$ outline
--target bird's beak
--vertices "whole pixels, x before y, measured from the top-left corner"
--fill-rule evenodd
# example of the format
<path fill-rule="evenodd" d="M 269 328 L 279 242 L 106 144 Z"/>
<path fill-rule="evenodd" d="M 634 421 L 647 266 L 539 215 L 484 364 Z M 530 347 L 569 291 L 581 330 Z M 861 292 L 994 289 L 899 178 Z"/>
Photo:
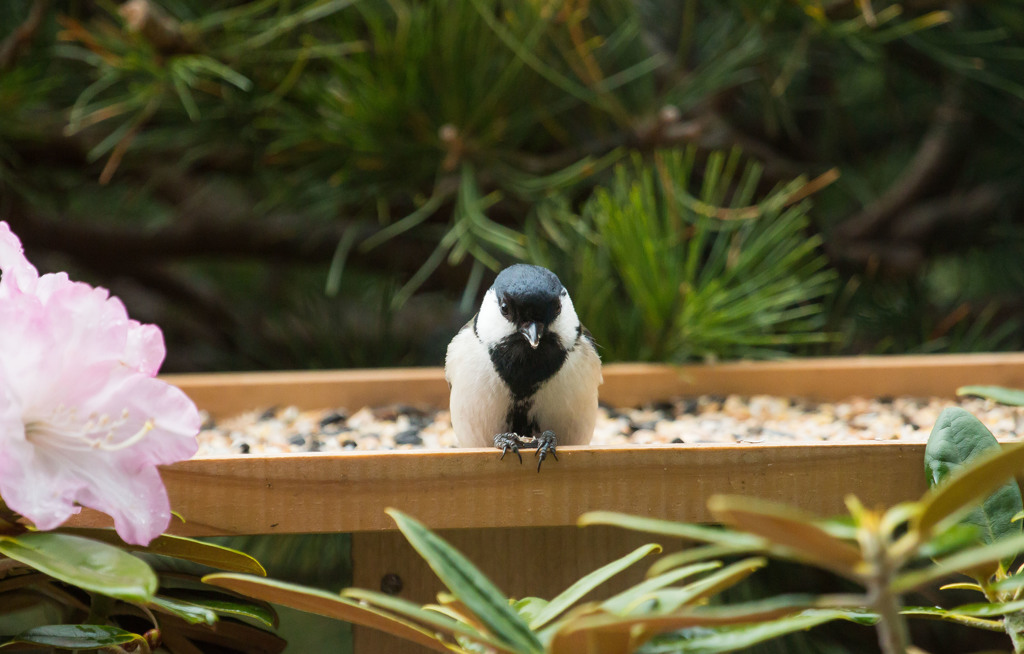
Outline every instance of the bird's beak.
<path fill-rule="evenodd" d="M 529 322 L 522 325 L 519 330 L 519 333 L 523 335 L 529 343 L 532 349 L 536 349 L 544 332 L 544 326 L 542 323 L 534 322 Z"/>

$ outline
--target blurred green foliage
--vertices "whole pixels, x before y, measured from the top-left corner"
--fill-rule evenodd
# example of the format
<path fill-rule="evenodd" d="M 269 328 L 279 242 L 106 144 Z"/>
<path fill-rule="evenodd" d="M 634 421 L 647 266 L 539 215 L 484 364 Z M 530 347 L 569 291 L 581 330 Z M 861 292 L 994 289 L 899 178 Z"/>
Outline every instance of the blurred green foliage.
<path fill-rule="evenodd" d="M 599 187 L 576 217 L 563 198 L 539 207 L 538 230 L 527 233 L 533 259 L 557 271 L 581 299 L 580 315 L 611 359 L 677 361 L 695 358 L 758 357 L 784 354 L 788 345 L 825 342 L 821 298 L 830 292 L 834 277 L 820 252 L 821 238 L 807 236 L 807 203 L 786 206 L 803 184 L 785 184 L 754 204 L 762 167 L 748 163 L 742 169 L 740 152 L 712 153 L 703 166 L 703 187 L 692 196 L 696 150 L 657 152 L 650 166 L 636 155 L 631 163 L 618 166 L 608 187 Z"/>
<path fill-rule="evenodd" d="M 163 326 L 169 345 L 168 370 L 434 364 L 497 268 L 522 259 L 548 263 L 565 277 L 578 309 L 612 358 L 679 359 L 800 354 L 1014 349 L 1024 345 L 1024 281 L 1018 261 L 1024 238 L 1019 180 L 1024 139 L 1023 8 L 1011 0 L 912 3 L 655 0 L 253 0 L 131 0 L 124 3 L 24 0 L 0 5 L 0 212 L 44 269 L 67 269 L 124 297 L 134 317 Z M 661 193 L 668 187 L 684 190 L 716 211 L 680 210 L 681 232 Z M 787 205 L 788 194 L 835 168 L 840 178 Z M 687 152 L 667 186 L 655 152 Z M 740 220 L 717 220 L 740 205 L 765 209 Z"/>

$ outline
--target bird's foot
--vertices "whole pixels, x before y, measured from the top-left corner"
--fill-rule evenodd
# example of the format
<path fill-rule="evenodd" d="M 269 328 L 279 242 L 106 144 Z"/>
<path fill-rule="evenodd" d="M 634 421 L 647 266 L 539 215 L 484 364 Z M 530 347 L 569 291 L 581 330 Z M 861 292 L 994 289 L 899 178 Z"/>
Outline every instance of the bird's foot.
<path fill-rule="evenodd" d="M 503 459 L 506 454 L 509 450 L 516 454 L 521 464 L 523 462 L 519 447 L 531 447 L 520 438 L 518 434 L 512 433 L 500 433 L 495 435 L 493 441 L 494 447 L 503 450 L 499 460 Z"/>
<path fill-rule="evenodd" d="M 554 432 L 550 430 L 546 430 L 534 439 L 533 444 L 536 448 L 535 456 L 539 456 L 537 471 L 540 471 L 541 465 L 549 453 L 557 462 L 558 459 L 556 451 L 556 437 Z"/>

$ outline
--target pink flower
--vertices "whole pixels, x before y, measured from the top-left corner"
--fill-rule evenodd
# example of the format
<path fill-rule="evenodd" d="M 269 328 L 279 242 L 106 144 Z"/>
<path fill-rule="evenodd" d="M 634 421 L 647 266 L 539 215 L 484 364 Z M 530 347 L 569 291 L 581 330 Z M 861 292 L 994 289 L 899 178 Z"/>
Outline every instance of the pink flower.
<path fill-rule="evenodd" d="M 19 240 L 4 221 L 0 221 L 0 468 L 0 496 L 8 506 L 44 530 L 54 528 L 85 506 L 107 513 L 114 519 L 116 531 L 127 543 L 146 544 L 165 530 L 170 522 L 169 500 L 156 466 L 186 459 L 195 454 L 200 418 L 194 405 L 181 390 L 154 378 L 166 353 L 160 328 L 130 320 L 122 303 L 104 289 L 69 280 L 65 273 L 40 275 L 24 256 Z"/>

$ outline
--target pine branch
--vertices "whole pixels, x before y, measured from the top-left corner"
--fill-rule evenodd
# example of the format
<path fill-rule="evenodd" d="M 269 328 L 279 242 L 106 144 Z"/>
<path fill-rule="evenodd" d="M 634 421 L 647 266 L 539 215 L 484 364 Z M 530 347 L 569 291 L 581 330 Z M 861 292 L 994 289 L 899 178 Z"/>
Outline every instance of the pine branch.
<path fill-rule="evenodd" d="M 342 221 L 318 228 L 310 228 L 306 222 L 296 218 L 272 223 L 268 221 L 258 226 L 251 221 L 228 222 L 213 220 L 196 221 L 194 216 L 175 218 L 170 226 L 155 229 L 53 220 L 16 207 L 9 207 L 1 219 L 8 222 L 28 248 L 64 254 L 93 269 L 106 269 L 112 261 L 124 275 L 133 275 L 156 264 L 205 258 L 248 260 L 268 260 L 313 265 L 328 263 L 332 259 L 343 234 L 354 223 Z M 435 244 L 414 238 L 399 237 L 390 240 L 386 246 L 364 253 L 355 248 L 349 257 L 349 264 L 358 268 L 386 270 L 404 277 L 412 276 L 431 252 Z M 461 288 L 471 262 L 466 261 L 462 265 L 442 267 L 424 288 Z M 358 243 L 379 231 L 377 227 L 365 224 L 356 224 L 360 232 Z"/>
<path fill-rule="evenodd" d="M 40 27 L 44 18 L 50 7 L 50 0 L 35 0 L 25 21 L 2 41 L 0 41 L 0 71 L 9 70 L 13 67 L 17 60 L 29 47 Z"/>
<path fill-rule="evenodd" d="M 947 85 L 942 102 L 936 109 L 932 123 L 919 145 L 917 151 L 903 172 L 883 194 L 861 212 L 847 219 L 835 232 L 835 241 L 840 242 L 876 238 L 891 232 L 901 213 L 912 204 L 939 186 L 945 176 L 958 162 L 957 152 L 965 140 L 970 123 L 963 108 L 964 96 L 963 85 L 957 81 Z"/>

